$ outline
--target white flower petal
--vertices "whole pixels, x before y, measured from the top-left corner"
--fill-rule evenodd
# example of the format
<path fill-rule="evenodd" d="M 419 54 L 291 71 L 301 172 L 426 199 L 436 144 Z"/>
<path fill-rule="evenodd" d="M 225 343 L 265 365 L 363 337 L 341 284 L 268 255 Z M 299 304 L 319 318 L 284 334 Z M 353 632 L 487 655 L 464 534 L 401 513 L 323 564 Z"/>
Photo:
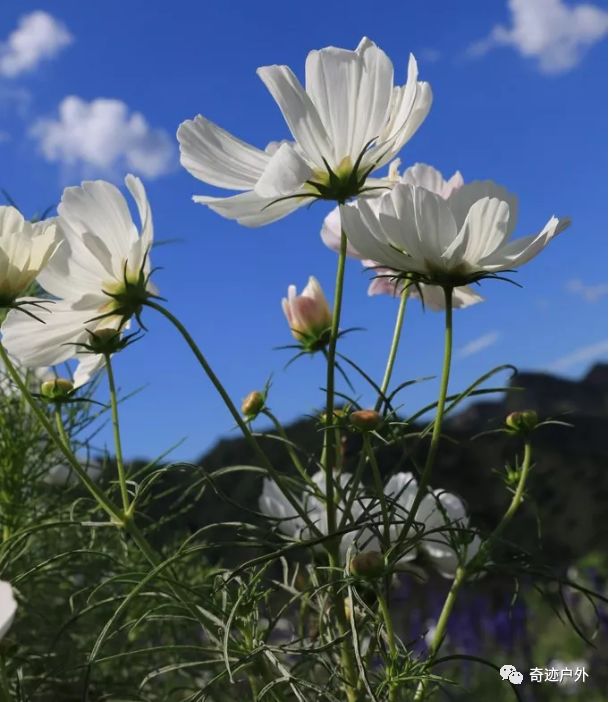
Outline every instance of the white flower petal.
<path fill-rule="evenodd" d="M 435 168 L 429 165 L 421 163 L 417 163 L 405 170 L 399 180 L 404 183 L 422 187 L 446 199 L 456 190 L 463 186 L 464 182 L 462 176 L 458 170 L 448 181 L 444 179 L 442 173 Z"/>
<path fill-rule="evenodd" d="M 332 159 L 332 147 L 318 113 L 313 103 L 290 68 L 286 66 L 275 65 L 258 68 L 257 73 L 279 106 L 292 134 L 308 159 L 319 168 L 324 168 L 324 159 Z"/>
<path fill-rule="evenodd" d="M 452 212 L 459 230 L 463 225 L 470 209 L 474 203 L 487 197 L 494 198 L 506 202 L 509 207 L 509 220 L 507 230 L 508 235 L 511 234 L 515 227 L 518 215 L 518 198 L 503 187 L 489 180 L 482 181 L 473 181 L 464 185 L 453 192 L 448 199 L 449 206 Z"/>
<path fill-rule="evenodd" d="M 329 248 L 337 253 L 340 253 L 341 241 L 341 226 L 340 209 L 337 205 L 325 218 L 321 230 L 321 237 L 324 244 Z M 347 256 L 352 258 L 361 259 L 360 255 L 353 246 L 350 241 L 347 241 Z"/>
<path fill-rule="evenodd" d="M 279 147 L 271 158 L 265 170 L 256 184 L 254 189 L 257 195 L 264 198 L 276 198 L 290 195 L 300 190 L 312 174 L 312 170 L 290 143 L 284 143 Z"/>
<path fill-rule="evenodd" d="M 128 256 L 131 246 L 137 239 L 137 231 L 132 221 L 126 201 L 116 186 L 105 181 L 84 181 L 80 187 L 70 187 L 65 189 L 58 210 L 62 222 L 67 223 L 75 236 L 81 236 L 86 232 L 93 233 L 101 239 L 116 260 L 124 261 Z M 67 230 L 66 234 L 74 253 L 74 240 Z"/>
<path fill-rule="evenodd" d="M 432 103 L 432 93 L 430 85 L 425 82 L 417 81 L 418 73 L 417 61 L 411 53 L 409 58 L 407 82 L 404 86 L 394 88 L 392 103 L 389 119 L 374 149 L 374 157 L 379 167 L 391 161 L 399 152 L 407 141 L 413 136 L 428 114 Z"/>
<path fill-rule="evenodd" d="M 461 260 L 477 268 L 480 260 L 490 254 L 502 244 L 508 235 L 508 229 L 510 221 L 510 212 L 508 203 L 494 198 L 486 197 L 472 204 L 459 234 L 459 240 L 455 242 L 455 246 L 448 252 L 458 266 Z"/>
<path fill-rule="evenodd" d="M 304 193 L 291 197 L 281 199 L 275 198 L 261 198 L 254 190 L 228 197 L 196 196 L 192 198 L 195 202 L 206 205 L 211 209 L 225 218 L 238 221 L 240 224 L 251 227 L 256 227 L 276 221 L 299 208 L 313 201 L 313 199 Z"/>
<path fill-rule="evenodd" d="M 310 52 L 306 62 L 306 90 L 313 102 L 326 129 L 332 144 L 334 157 L 331 166 L 336 166 L 347 156 L 354 162 L 371 140 L 378 138 L 388 118 L 388 111 L 392 100 L 393 82 L 393 66 L 385 53 L 369 40 L 364 38 L 355 52 L 332 47 Z"/>
<path fill-rule="evenodd" d="M 570 219 L 566 218 L 559 219 L 553 216 L 539 234 L 522 237 L 502 245 L 488 256 L 480 261 L 481 268 L 488 271 L 497 271 L 513 269 L 522 265 L 530 260 L 535 256 L 557 235 L 570 225 Z"/>
<path fill-rule="evenodd" d="M 18 359 L 21 364 L 30 368 L 58 364 L 74 356 L 77 351 L 75 344 L 88 340 L 87 327 L 95 329 L 95 323 L 89 323 L 92 317 L 96 316 L 96 312 L 90 309 L 75 310 L 67 303 L 62 301 L 54 302 L 39 298 L 24 298 L 19 302 L 35 302 L 42 306 L 31 306 L 31 311 L 45 323 L 34 319 L 18 309 L 11 310 L 2 325 L 2 335 L 3 343 L 8 353 Z"/>
<path fill-rule="evenodd" d="M 180 146 L 180 162 L 196 178 L 212 185 L 237 190 L 247 190 L 253 187 L 264 170 L 270 158 L 268 154 L 240 140 L 199 114 L 195 119 L 183 122 L 178 129 L 177 136 Z"/>

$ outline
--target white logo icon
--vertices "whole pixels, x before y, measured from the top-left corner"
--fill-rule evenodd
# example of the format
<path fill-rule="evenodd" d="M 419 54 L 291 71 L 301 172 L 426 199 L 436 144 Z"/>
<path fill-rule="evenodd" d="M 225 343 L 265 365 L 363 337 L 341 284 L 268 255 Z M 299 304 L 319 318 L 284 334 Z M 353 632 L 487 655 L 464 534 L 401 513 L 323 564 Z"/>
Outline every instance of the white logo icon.
<path fill-rule="evenodd" d="M 512 673 L 517 672 L 515 667 L 512 665 L 507 664 L 502 666 L 499 671 L 500 675 L 503 680 L 507 680 Z"/>
<path fill-rule="evenodd" d="M 515 685 L 520 685 L 523 680 L 523 674 L 518 671 L 513 665 L 507 664 L 501 667 L 499 671 L 502 680 L 507 680 L 511 683 Z"/>

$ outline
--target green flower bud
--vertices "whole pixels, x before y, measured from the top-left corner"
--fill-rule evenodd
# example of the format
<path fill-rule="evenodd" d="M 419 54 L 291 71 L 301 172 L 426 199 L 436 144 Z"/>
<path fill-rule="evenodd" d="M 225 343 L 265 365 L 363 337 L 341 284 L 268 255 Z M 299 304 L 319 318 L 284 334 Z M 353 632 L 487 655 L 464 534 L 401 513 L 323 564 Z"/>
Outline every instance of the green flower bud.
<path fill-rule="evenodd" d="M 95 331 L 89 330 L 89 339 L 86 347 L 93 353 L 108 355 L 114 354 L 124 348 L 126 344 L 126 339 L 121 339 L 121 331 L 113 328 L 102 328 Z"/>
<path fill-rule="evenodd" d="M 366 551 L 356 555 L 350 562 L 350 571 L 352 575 L 371 579 L 375 579 L 383 575 L 385 568 L 385 562 L 382 554 L 377 551 Z"/>
<path fill-rule="evenodd" d="M 513 412 L 508 415 L 505 421 L 507 427 L 516 433 L 528 433 L 535 429 L 539 422 L 537 413 L 533 410 L 526 410 Z"/>
<path fill-rule="evenodd" d="M 259 391 L 251 391 L 244 399 L 241 406 L 241 410 L 244 416 L 249 419 L 253 419 L 264 409 L 265 403 L 265 395 Z"/>
<path fill-rule="evenodd" d="M 56 378 L 54 379 L 45 381 L 41 383 L 40 393 L 45 399 L 52 400 L 56 400 L 63 399 L 70 395 L 74 389 L 73 381 L 63 378 Z"/>
<path fill-rule="evenodd" d="M 377 429 L 382 422 L 382 418 L 380 414 L 373 410 L 358 410 L 351 413 L 349 418 L 352 426 L 363 432 L 373 431 Z"/>

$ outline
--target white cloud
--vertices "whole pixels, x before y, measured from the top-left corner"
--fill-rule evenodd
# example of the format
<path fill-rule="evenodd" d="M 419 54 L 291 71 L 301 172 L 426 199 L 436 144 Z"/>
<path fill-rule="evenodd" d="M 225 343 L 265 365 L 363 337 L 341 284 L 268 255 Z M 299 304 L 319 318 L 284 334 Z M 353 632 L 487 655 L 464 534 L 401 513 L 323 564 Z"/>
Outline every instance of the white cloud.
<path fill-rule="evenodd" d="M 21 17 L 17 28 L 10 34 L 6 40 L 0 43 L 0 75 L 6 77 L 14 77 L 22 73 L 35 69 L 41 61 L 52 58 L 64 48 L 73 42 L 73 38 L 66 26 L 44 11 L 36 11 Z"/>
<path fill-rule="evenodd" d="M 510 46 L 527 58 L 537 59 L 540 70 L 547 73 L 557 73 L 567 71 L 575 67 L 582 59 L 586 50 L 605 36 L 607 32 L 607 12 L 600 7 L 587 3 L 569 5 L 562 0 L 509 0 L 508 5 L 511 17 L 511 26 L 496 25 L 487 37 L 471 46 L 469 51 L 470 55 L 479 56 L 496 47 Z"/>
<path fill-rule="evenodd" d="M 483 335 L 469 342 L 459 349 L 458 354 L 459 358 L 466 358 L 478 353 L 487 348 L 495 344 L 501 336 L 497 330 Z"/>
<path fill-rule="evenodd" d="M 131 112 L 126 104 L 120 100 L 98 98 L 88 102 L 76 96 L 68 96 L 63 99 L 59 106 L 57 119 L 41 119 L 30 129 L 30 135 L 38 141 L 41 153 L 49 162 L 56 162 L 69 167 L 76 167 L 87 175 L 96 174 L 114 175 L 126 170 L 137 172 L 148 178 L 155 178 L 172 170 L 176 161 L 174 142 L 165 130 L 152 128 L 140 112 Z"/>
<path fill-rule="evenodd" d="M 551 363 L 548 367 L 549 370 L 558 372 L 565 371 L 575 366 L 597 360 L 599 356 L 607 357 L 608 345 L 607 339 L 585 346 L 581 347 Z"/>
<path fill-rule="evenodd" d="M 566 285 L 566 289 L 570 292 L 580 297 L 588 303 L 593 303 L 606 296 L 608 292 L 608 287 L 606 283 L 601 283 L 593 285 L 587 285 L 579 279 L 570 279 Z"/>

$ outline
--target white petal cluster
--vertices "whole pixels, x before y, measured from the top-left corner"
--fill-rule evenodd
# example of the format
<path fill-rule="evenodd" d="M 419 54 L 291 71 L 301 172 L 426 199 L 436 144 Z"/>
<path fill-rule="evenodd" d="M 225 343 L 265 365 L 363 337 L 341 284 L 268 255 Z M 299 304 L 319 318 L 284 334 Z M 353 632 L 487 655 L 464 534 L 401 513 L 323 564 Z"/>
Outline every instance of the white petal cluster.
<path fill-rule="evenodd" d="M 400 472 L 390 477 L 384 487 L 385 500 L 390 517 L 389 540 L 391 544 L 406 543 L 416 537 L 416 544 L 400 556 L 399 563 L 409 562 L 421 555 L 444 577 L 451 578 L 460 563 L 468 562 L 478 551 L 481 539 L 469 528 L 469 521 L 464 504 L 457 496 L 442 490 L 429 491 L 422 500 L 409 533 L 403 534 L 404 525 L 410 514 L 418 488 L 418 483 L 411 472 Z M 339 498 L 337 504 L 337 519 L 340 524 L 346 512 L 345 527 L 350 531 L 342 537 L 340 549 L 344 560 L 350 548 L 358 552 L 381 551 L 382 513 L 380 501 L 360 491 L 347 513 L 347 501 L 352 477 L 350 473 L 337 473 L 334 478 Z M 259 511 L 277 522 L 278 529 L 288 536 L 298 540 L 312 539 L 311 530 L 283 494 L 274 481 L 265 478 L 259 501 Z M 309 518 L 323 535 L 328 534 L 325 501 L 325 474 L 320 470 L 312 476 L 313 489 L 307 488 L 299 501 Z"/>
<path fill-rule="evenodd" d="M 365 37 L 354 51 L 332 47 L 310 52 L 306 60 L 304 88 L 288 66 L 276 65 L 259 68 L 257 73 L 277 103 L 293 136 L 293 141 L 273 142 L 263 151 L 238 139 L 200 115 L 183 123 L 178 130 L 182 165 L 194 176 L 205 183 L 242 192 L 229 197 L 198 196 L 194 198 L 223 216 L 249 226 L 259 226 L 276 220 L 319 197 L 343 201 L 361 191 L 368 174 L 389 162 L 412 136 L 428 114 L 432 99 L 429 84 L 417 80 L 418 70 L 414 57 L 410 55 L 406 84 L 395 86 L 393 65 L 385 53 Z M 365 187 L 373 187 L 371 180 Z"/>
<path fill-rule="evenodd" d="M 517 219 L 517 198 L 492 181 L 475 181 L 453 191 L 447 199 L 423 187 L 407 183 L 398 183 L 373 203 L 361 198 L 355 203 L 341 207 L 341 218 L 351 244 L 361 255 L 396 271 L 417 274 L 425 281 L 452 285 L 503 271 L 510 271 L 526 263 L 544 248 L 550 240 L 568 226 L 569 220 L 552 217 L 539 233 L 510 241 Z"/>
<path fill-rule="evenodd" d="M 35 223 L 28 222 L 14 206 L 0 206 L 0 305 L 5 306 L 11 305 L 19 295 L 23 295 L 34 281 L 40 272 L 57 251 L 62 243 L 54 220 L 47 220 Z"/>
<path fill-rule="evenodd" d="M 18 310 L 11 311 L 3 325 L 3 342 L 8 352 L 25 367 L 53 366 L 74 357 L 80 360 L 74 379 L 75 386 L 83 385 L 103 362 L 103 356 L 87 353 L 83 346 L 91 341 L 91 335 L 103 329 L 125 330 L 129 322 L 123 299 L 130 287 L 144 286 L 151 291 L 149 254 L 153 237 L 152 216 L 144 188 L 140 180 L 130 174 L 124 180 L 137 205 L 141 222 L 141 231 L 133 222 L 125 198 L 115 186 L 105 181 L 91 181 L 64 190 L 56 222 L 64 238 L 61 247 L 38 276 L 37 281 L 51 298 L 26 298 L 22 302 L 35 304 L 36 319 L 26 316 Z"/>
<path fill-rule="evenodd" d="M 398 183 L 410 184 L 422 187 L 446 199 L 464 185 L 462 174 L 458 171 L 446 181 L 441 172 L 428 164 L 417 163 L 410 167 L 400 176 L 398 169 L 401 160 L 397 159 L 389 165 L 389 173 L 384 182 L 384 192 Z M 352 242 L 348 241 L 347 256 L 362 260 L 362 264 L 373 272 L 375 276 L 369 286 L 367 293 L 371 296 L 384 294 L 397 297 L 401 295 L 405 282 L 399 277 L 399 272 L 389 267 L 384 266 L 378 261 L 367 258 L 358 253 Z M 340 251 L 341 229 L 340 209 L 336 206 L 326 217 L 321 228 L 321 238 L 325 245 L 336 252 Z M 443 310 L 445 306 L 444 292 L 440 287 L 422 283 L 417 286 L 410 285 L 410 296 L 421 297 L 425 306 L 433 310 Z M 475 292 L 468 286 L 459 286 L 454 289 L 452 295 L 453 308 L 465 308 L 484 300 Z M 366 200 L 376 211 L 380 206 L 380 196 Z"/>

